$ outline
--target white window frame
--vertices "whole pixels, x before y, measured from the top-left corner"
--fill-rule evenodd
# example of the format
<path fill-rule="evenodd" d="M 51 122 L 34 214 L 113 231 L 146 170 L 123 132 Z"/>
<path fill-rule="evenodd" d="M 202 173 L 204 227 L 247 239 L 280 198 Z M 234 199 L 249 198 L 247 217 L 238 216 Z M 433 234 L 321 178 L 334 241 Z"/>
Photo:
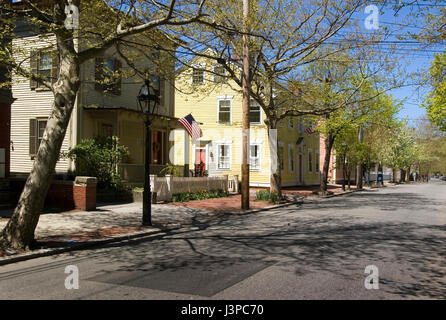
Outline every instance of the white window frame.
<path fill-rule="evenodd" d="M 300 134 L 303 134 L 305 129 L 304 126 L 304 120 L 301 118 L 299 118 L 298 126 L 298 130 Z"/>
<path fill-rule="evenodd" d="M 220 65 L 216 64 L 218 65 L 213 65 L 213 73 L 214 71 L 213 77 L 214 83 L 224 83 L 226 82 L 226 78 L 224 78 L 223 76 L 222 81 L 218 81 L 217 82 L 216 77 L 219 77 L 219 75 L 217 75 L 215 70 L 218 66 L 219 67 L 223 68 L 224 74 L 222 75 L 226 75 L 226 68 L 225 70 L 224 66 Z"/>
<path fill-rule="evenodd" d="M 261 167 L 262 165 L 261 161 L 262 157 L 261 156 L 262 148 L 262 144 L 258 142 L 251 142 L 250 145 L 249 151 L 249 155 L 250 171 L 261 171 Z M 253 146 L 257 146 L 258 150 L 258 168 L 253 168 L 251 165 L 251 147 Z"/>
<path fill-rule="evenodd" d="M 313 153 L 312 149 L 308 149 L 307 161 L 308 163 L 307 168 L 308 166 L 308 172 L 311 173 L 313 172 Z M 312 160 L 310 164 L 310 157 L 311 155 L 311 160 Z"/>
<path fill-rule="evenodd" d="M 296 166 L 296 164 L 294 160 L 295 154 L 295 152 L 294 145 L 290 144 L 288 144 L 288 172 L 295 172 Z M 292 165 L 293 163 L 293 167 Z"/>
<path fill-rule="evenodd" d="M 259 122 L 250 122 L 250 125 L 261 125 L 263 120 L 262 113 L 262 108 L 258 102 L 253 99 L 250 99 L 250 107 L 251 109 L 251 104 L 254 102 L 259 108 L 259 113 L 260 117 Z M 250 109 L 249 112 L 251 112 Z"/>
<path fill-rule="evenodd" d="M 218 171 L 226 171 L 231 170 L 232 154 L 232 143 L 226 142 L 218 142 L 216 143 L 217 149 L 216 166 Z M 228 156 L 227 156 L 229 159 L 229 167 L 227 168 L 220 168 L 219 166 L 220 150 L 220 146 L 227 146 L 228 148 Z"/>
<path fill-rule="evenodd" d="M 195 86 L 202 85 L 205 83 L 205 79 L 206 75 L 205 74 L 205 70 L 206 64 L 196 64 L 192 66 L 191 81 L 191 85 Z M 194 83 L 194 71 L 198 69 L 202 69 L 198 71 L 204 72 L 203 73 L 203 78 L 202 83 Z"/>
<path fill-rule="evenodd" d="M 221 97 L 217 97 L 217 121 L 218 125 L 232 125 L 232 112 L 233 96 L 219 96 Z M 230 115 L 230 119 L 229 123 L 221 123 L 220 120 L 220 102 L 222 101 L 230 101 L 230 112 L 229 110 Z"/>

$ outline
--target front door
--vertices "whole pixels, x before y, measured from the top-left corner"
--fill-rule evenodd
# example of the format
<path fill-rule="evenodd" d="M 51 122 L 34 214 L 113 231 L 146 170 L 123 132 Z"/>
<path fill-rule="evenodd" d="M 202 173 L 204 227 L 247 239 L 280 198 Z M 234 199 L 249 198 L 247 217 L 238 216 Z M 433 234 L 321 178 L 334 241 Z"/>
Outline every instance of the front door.
<path fill-rule="evenodd" d="M 204 148 L 196 148 L 195 155 L 195 167 L 197 171 L 202 170 L 207 170 L 206 157 L 206 149 Z"/>

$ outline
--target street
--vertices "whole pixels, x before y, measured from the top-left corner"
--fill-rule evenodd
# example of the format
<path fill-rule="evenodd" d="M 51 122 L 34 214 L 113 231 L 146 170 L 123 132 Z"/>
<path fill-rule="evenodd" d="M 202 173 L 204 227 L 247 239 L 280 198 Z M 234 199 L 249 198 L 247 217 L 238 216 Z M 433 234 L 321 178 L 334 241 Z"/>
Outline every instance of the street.
<path fill-rule="evenodd" d="M 442 299 L 446 298 L 446 182 L 434 181 L 428 184 L 408 184 L 367 191 L 243 216 L 223 216 L 209 224 L 197 223 L 169 234 L 116 243 L 95 248 L 21 262 L 0 267 L 0 299 Z M 79 271 L 79 289 L 66 290 L 66 266 L 76 266 Z M 364 270 L 370 265 L 376 266 L 379 273 L 379 289 L 366 289 L 364 282 L 368 274 Z"/>

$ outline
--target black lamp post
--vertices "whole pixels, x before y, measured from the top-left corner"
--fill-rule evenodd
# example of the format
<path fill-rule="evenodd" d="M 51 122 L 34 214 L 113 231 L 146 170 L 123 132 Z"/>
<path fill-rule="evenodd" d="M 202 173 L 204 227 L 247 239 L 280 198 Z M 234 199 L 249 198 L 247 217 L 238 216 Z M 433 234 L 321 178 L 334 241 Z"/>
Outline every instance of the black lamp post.
<path fill-rule="evenodd" d="M 159 103 L 160 98 L 159 97 L 160 92 L 159 87 L 159 77 L 153 76 L 150 80 L 146 80 L 138 95 L 138 104 L 141 112 L 145 114 L 146 141 L 145 152 L 145 175 L 143 197 L 143 211 L 142 226 L 152 226 L 151 215 L 151 203 L 152 199 L 150 181 L 150 163 L 152 159 L 151 150 L 152 149 L 151 144 L 151 116 L 156 115 L 156 108 Z"/>

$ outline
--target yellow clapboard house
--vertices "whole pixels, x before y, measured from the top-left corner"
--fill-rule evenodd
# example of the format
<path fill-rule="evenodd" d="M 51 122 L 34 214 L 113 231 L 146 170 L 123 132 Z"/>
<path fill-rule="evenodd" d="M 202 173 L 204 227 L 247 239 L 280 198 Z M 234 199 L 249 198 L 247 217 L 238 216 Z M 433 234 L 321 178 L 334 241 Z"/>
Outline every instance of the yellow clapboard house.
<path fill-rule="evenodd" d="M 199 124 L 204 136 L 193 143 L 185 130 L 177 130 L 171 138 L 174 142 L 173 153 L 171 157 L 176 165 L 189 164 L 189 169 L 194 170 L 200 163 L 210 176 L 226 175 L 231 176 L 237 175 L 241 178 L 242 148 L 242 94 L 236 83 L 218 76 L 223 73 L 219 66 L 202 58 L 197 58 L 194 64 L 195 68 L 183 68 L 177 74 L 175 81 L 176 86 L 175 101 L 175 117 L 182 118 L 190 113 Z M 305 131 L 313 124 L 304 118 L 290 118 L 282 120 L 277 130 L 282 180 L 282 186 L 309 185 L 319 185 L 320 179 L 319 133 L 310 134 Z M 252 99 L 250 107 L 250 183 L 251 187 L 270 187 L 270 153 L 268 139 L 268 129 L 264 121 L 266 116 L 259 105 Z"/>

